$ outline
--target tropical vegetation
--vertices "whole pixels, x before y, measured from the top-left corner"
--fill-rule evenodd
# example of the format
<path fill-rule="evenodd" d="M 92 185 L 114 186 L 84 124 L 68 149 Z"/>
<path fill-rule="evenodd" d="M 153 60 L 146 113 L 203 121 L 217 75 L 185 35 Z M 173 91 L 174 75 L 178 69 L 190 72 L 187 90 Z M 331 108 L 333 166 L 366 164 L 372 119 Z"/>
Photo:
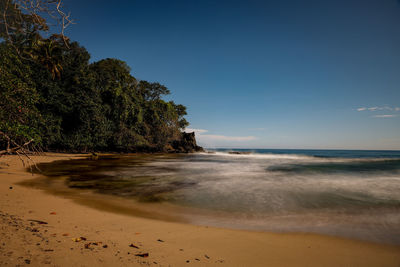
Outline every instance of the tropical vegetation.
<path fill-rule="evenodd" d="M 43 37 L 43 31 L 49 30 L 44 20 L 36 14 L 23 12 L 17 1 L 1 1 L 0 11 L 8 16 L 8 21 L 0 19 L 0 150 L 30 142 L 32 146 L 55 151 L 117 151 L 124 152 L 147 151 L 167 151 L 172 149 L 171 145 L 182 139 L 182 131 L 188 124 L 184 117 L 187 113 L 184 106 L 162 98 L 171 92 L 162 84 L 140 80 L 132 76 L 130 67 L 122 60 L 110 58 L 91 63 L 89 52 L 77 42 L 70 41 L 64 34 L 54 34 L 47 38 Z"/>

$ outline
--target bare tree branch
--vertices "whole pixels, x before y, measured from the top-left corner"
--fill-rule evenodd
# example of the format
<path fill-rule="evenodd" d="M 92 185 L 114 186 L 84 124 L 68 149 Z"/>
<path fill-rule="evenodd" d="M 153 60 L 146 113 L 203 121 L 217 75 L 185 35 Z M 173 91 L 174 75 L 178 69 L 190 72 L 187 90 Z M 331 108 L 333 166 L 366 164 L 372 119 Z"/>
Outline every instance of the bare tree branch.
<path fill-rule="evenodd" d="M 0 151 L 0 155 L 7 154 L 12 154 L 12 153 L 20 151 L 20 150 L 23 151 L 27 148 L 26 147 L 34 141 L 32 138 L 31 140 L 30 140 L 22 145 L 19 145 L 14 142 L 12 142 L 16 144 L 17 145 L 13 148 L 8 148 L 5 150 Z M 4 133 L 0 132 L 0 134 L 4 134 L 3 136 L 5 136 L 5 134 Z"/>
<path fill-rule="evenodd" d="M 4 132 L 0 131 L 0 136 L 1 136 L 7 140 L 8 144 L 7 149 L 5 150 L 0 151 L 0 157 L 4 156 L 5 155 L 15 154 L 18 156 L 22 163 L 24 167 L 28 165 L 32 174 L 33 174 L 33 171 L 32 166 L 34 166 L 37 170 L 41 171 L 40 170 L 36 163 L 28 154 L 30 152 L 28 148 L 29 146 L 34 140 L 32 139 L 28 141 L 21 145 L 19 145 L 14 141 L 6 134 Z M 9 143 L 12 143 L 15 147 L 11 148 L 9 147 Z M 25 157 L 21 157 L 21 156 L 21 155 Z"/>
<path fill-rule="evenodd" d="M 3 23 L 4 32 L 0 32 L 0 37 L 4 38 L 9 42 L 13 44 L 16 42 L 14 34 L 22 34 L 26 36 L 32 33 L 32 26 L 35 31 L 49 31 L 49 25 L 53 22 L 60 27 L 59 34 L 68 48 L 68 39 L 65 35 L 65 31 L 67 27 L 74 23 L 69 13 L 64 12 L 62 8 L 63 4 L 62 0 L 2 0 L 0 4 L 2 18 L 0 20 L 0 27 Z M 51 18 L 46 21 L 42 16 L 48 16 Z"/>

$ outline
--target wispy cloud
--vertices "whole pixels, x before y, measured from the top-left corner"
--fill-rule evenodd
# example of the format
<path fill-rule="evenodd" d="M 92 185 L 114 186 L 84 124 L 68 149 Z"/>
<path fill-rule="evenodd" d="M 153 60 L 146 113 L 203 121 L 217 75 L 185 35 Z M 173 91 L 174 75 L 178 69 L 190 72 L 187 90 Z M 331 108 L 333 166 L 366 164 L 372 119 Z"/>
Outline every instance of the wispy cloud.
<path fill-rule="evenodd" d="M 253 136 L 231 136 L 217 135 L 213 135 L 207 134 L 205 135 L 199 135 L 199 138 L 203 140 L 210 140 L 229 141 L 245 141 L 256 140 L 257 138 Z"/>
<path fill-rule="evenodd" d="M 236 141 L 234 142 L 241 141 L 245 141 L 256 140 L 257 138 L 253 136 L 227 136 L 223 135 L 205 134 L 209 131 L 204 129 L 187 128 L 186 127 L 185 132 L 195 132 L 196 135 L 198 140 L 201 141 L 205 142 L 210 141 Z"/>
<path fill-rule="evenodd" d="M 197 134 L 201 134 L 207 132 L 208 132 L 208 130 L 202 129 L 187 128 L 186 127 L 185 132 L 189 133 L 190 132 L 195 132 Z"/>
<path fill-rule="evenodd" d="M 373 118 L 391 118 L 400 116 L 400 115 L 398 112 L 400 111 L 400 107 L 393 107 L 385 105 L 383 106 L 365 107 L 360 107 L 356 109 L 359 112 L 368 112 L 381 113 L 377 111 L 379 111 L 383 112 L 384 111 L 391 113 L 397 113 L 395 114 L 379 114 L 371 116 Z"/>
<path fill-rule="evenodd" d="M 385 110 L 390 111 L 400 111 L 400 108 L 398 107 L 382 106 L 375 106 L 373 107 L 360 107 L 356 109 L 356 110 L 360 112 L 363 111 L 381 111 Z"/>
<path fill-rule="evenodd" d="M 391 118 L 399 116 L 395 114 L 384 114 L 382 115 L 375 115 L 371 117 L 378 118 Z"/>

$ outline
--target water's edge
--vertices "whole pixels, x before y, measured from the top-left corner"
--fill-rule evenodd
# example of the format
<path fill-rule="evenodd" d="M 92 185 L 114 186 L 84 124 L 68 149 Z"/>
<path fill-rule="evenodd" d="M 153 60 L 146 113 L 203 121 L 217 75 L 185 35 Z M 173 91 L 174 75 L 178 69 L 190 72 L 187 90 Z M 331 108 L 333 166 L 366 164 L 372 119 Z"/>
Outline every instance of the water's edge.
<path fill-rule="evenodd" d="M 40 168 L 44 170 L 43 176 L 23 183 L 23 185 L 42 189 L 47 192 L 69 198 L 80 204 L 111 212 L 153 219 L 219 227 L 256 231 L 276 232 L 313 233 L 336 236 L 380 243 L 400 244 L 400 229 L 394 224 L 395 229 L 388 228 L 377 237 L 369 232 L 370 228 L 359 229 L 355 234 L 341 228 L 345 227 L 352 228 L 354 223 L 353 219 L 348 221 L 349 217 L 348 211 L 323 210 L 310 214 L 301 210 L 295 213 L 277 213 L 266 216 L 258 214 L 217 209 L 213 210 L 186 203 L 177 204 L 171 196 L 190 193 L 195 183 L 190 180 L 178 181 L 174 180 L 165 187 L 158 187 L 158 181 L 155 182 L 152 189 L 148 191 L 141 190 L 148 187 L 148 177 L 157 180 L 153 173 L 145 173 L 156 168 L 157 171 L 168 172 L 172 169 L 168 164 L 182 163 L 186 164 L 187 156 L 177 155 L 157 155 L 156 161 L 153 155 L 123 155 L 129 158 L 128 163 L 124 161 L 117 163 L 115 158 L 106 158 L 107 163 L 101 167 L 99 172 L 89 172 L 93 179 L 102 179 L 103 183 L 97 183 L 97 188 L 90 185 L 87 172 L 83 171 L 89 165 L 93 166 L 103 164 L 98 162 L 85 160 L 60 161 L 41 165 Z M 134 185 L 128 178 L 128 188 L 141 187 L 141 182 L 146 181 L 138 194 L 132 196 L 122 190 L 118 191 L 118 196 L 108 191 L 108 176 L 117 177 L 126 177 L 126 171 L 131 172 L 132 166 L 136 172 Z M 395 216 L 388 221 L 396 217 L 400 212 L 398 202 L 391 206 L 386 202 L 384 208 L 375 209 L 361 208 L 357 215 L 357 220 L 363 220 L 360 224 L 362 228 L 364 223 L 374 225 L 374 221 L 370 218 L 371 214 L 376 217 Z M 124 190 L 126 181 L 117 180 L 111 183 L 114 191 L 114 182 Z M 189 157 L 188 163 L 194 167 L 198 162 Z M 114 168 L 114 173 L 110 173 L 110 165 L 111 161 Z M 47 172 L 50 166 L 54 167 L 51 174 Z M 164 194 L 169 202 L 164 201 Z M 282 228 L 282 222 L 287 223 Z M 70 187 L 66 185 L 67 179 Z M 201 163 L 205 158 L 200 158 Z M 70 170 L 66 173 L 62 173 L 66 170 Z M 161 163 L 161 167 L 156 165 Z M 139 172 L 144 169 L 144 173 Z M 140 179 L 144 180 L 137 183 Z"/>

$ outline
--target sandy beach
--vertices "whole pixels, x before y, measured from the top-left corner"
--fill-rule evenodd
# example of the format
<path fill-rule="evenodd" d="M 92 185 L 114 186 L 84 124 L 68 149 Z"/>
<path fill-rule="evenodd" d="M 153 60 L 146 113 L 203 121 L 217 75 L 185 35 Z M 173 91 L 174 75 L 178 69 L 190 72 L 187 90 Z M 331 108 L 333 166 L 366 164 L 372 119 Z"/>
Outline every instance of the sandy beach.
<path fill-rule="evenodd" d="M 39 177 L 26 171 L 17 156 L 0 157 L 0 266 L 20 266 L 24 265 L 41 266 L 129 266 L 142 265 L 165 266 L 187 266 L 191 265 L 204 266 L 400 266 L 400 247 L 321 235 L 296 233 L 284 234 L 233 230 L 161 221 L 109 212 L 81 205 L 66 197 L 49 194 L 42 190 L 19 185 L 20 183 Z M 82 157 L 82 155 L 62 154 L 48 154 L 33 157 L 36 162 L 48 162 Z"/>

